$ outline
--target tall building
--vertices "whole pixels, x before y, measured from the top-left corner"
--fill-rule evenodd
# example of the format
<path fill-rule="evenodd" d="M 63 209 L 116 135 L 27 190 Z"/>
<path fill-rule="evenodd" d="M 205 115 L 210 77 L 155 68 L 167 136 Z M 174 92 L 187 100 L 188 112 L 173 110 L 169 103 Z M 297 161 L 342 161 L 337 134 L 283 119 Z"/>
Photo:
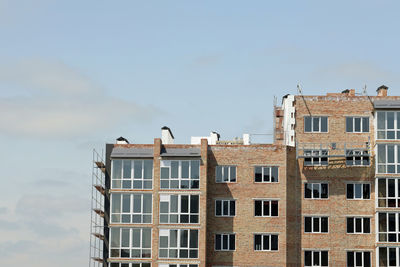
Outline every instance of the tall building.
<path fill-rule="evenodd" d="M 274 107 L 274 144 L 255 143 L 251 133 L 234 140 L 221 140 L 218 133 L 213 132 L 207 137 L 191 137 L 191 144 L 174 144 L 174 136 L 168 127 L 162 127 L 161 138 L 155 138 L 153 144 L 131 144 L 121 136 L 115 144 L 107 144 L 104 157 L 94 154 L 91 254 L 90 266 L 131 267 L 274 266 L 400 266 L 400 96 L 387 96 L 387 86 L 380 86 L 376 96 L 359 95 L 352 90 L 318 96 L 288 95 L 283 97 L 281 106 Z"/>

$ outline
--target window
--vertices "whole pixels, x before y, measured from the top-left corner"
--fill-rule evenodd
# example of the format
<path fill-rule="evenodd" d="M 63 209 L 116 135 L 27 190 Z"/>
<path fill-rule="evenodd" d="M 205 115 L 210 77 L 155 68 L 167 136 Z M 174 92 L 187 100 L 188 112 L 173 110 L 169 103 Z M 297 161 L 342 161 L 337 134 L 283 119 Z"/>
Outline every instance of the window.
<path fill-rule="evenodd" d="M 321 133 L 328 132 L 328 117 L 324 116 L 317 117 L 305 116 L 304 119 L 304 132 L 308 132 Z"/>
<path fill-rule="evenodd" d="M 160 236 L 159 243 L 159 258 L 198 258 L 198 230 L 190 229 L 159 229 Z"/>
<path fill-rule="evenodd" d="M 378 230 L 379 242 L 400 242 L 400 231 L 399 226 L 400 218 L 399 213 L 388 212 L 388 213 L 383 212 L 379 212 L 378 215 L 378 223 L 379 225 Z"/>
<path fill-rule="evenodd" d="M 187 223 L 199 223 L 199 195 L 160 195 L 160 223 L 182 223 L 180 224 Z"/>
<path fill-rule="evenodd" d="M 400 139 L 400 112 L 388 111 L 380 111 L 378 112 L 377 113 L 377 139 L 389 139 L 391 140 L 396 139 Z"/>
<path fill-rule="evenodd" d="M 365 133 L 369 132 L 369 117 L 346 117 L 346 132 L 351 133 Z"/>
<path fill-rule="evenodd" d="M 370 233 L 370 218 L 360 217 L 348 217 L 347 220 L 347 233 L 354 234 L 365 234 Z"/>
<path fill-rule="evenodd" d="M 369 166 L 370 164 L 370 157 L 368 151 L 369 150 L 346 150 L 346 165 L 349 166 Z"/>
<path fill-rule="evenodd" d="M 153 167 L 153 160 L 127 160 L 129 159 L 122 160 L 118 160 L 114 159 L 112 162 L 112 180 L 111 189 L 152 189 Z"/>
<path fill-rule="evenodd" d="M 215 215 L 218 216 L 230 217 L 235 216 L 236 201 L 234 200 L 215 200 Z"/>
<path fill-rule="evenodd" d="M 305 183 L 305 198 L 308 199 L 327 199 L 329 194 L 328 189 L 328 184 L 326 183 Z"/>
<path fill-rule="evenodd" d="M 388 266 L 395 266 L 399 267 L 400 265 L 400 247 L 379 247 L 378 249 L 378 253 L 377 258 L 378 256 L 379 267 Z"/>
<path fill-rule="evenodd" d="M 377 179 L 378 191 L 378 207 L 390 207 L 399 208 L 400 206 L 400 178 L 379 178 Z"/>
<path fill-rule="evenodd" d="M 181 161 L 173 160 L 160 160 L 161 174 L 161 189 L 199 189 L 199 180 L 200 160 L 179 160 Z"/>
<path fill-rule="evenodd" d="M 370 199 L 370 184 L 354 183 L 350 183 L 352 184 L 347 184 L 347 194 L 346 192 L 347 199 Z"/>
<path fill-rule="evenodd" d="M 110 253 L 111 257 L 122 258 L 151 258 L 151 228 L 116 228 L 112 227 L 110 230 L 110 238 L 111 242 L 110 249 Z"/>
<path fill-rule="evenodd" d="M 111 193 L 111 223 L 152 223 L 152 194 L 139 194 L 135 193 L 133 194 L 129 194 Z"/>
<path fill-rule="evenodd" d="M 149 262 L 147 263 L 143 262 L 127 263 L 120 263 L 112 262 L 114 263 L 110 263 L 110 267 L 151 267 L 151 263 Z"/>
<path fill-rule="evenodd" d="M 348 251 L 347 254 L 347 267 L 371 267 L 371 253 L 367 251 Z"/>
<path fill-rule="evenodd" d="M 198 267 L 198 264 L 158 264 L 158 267 Z"/>
<path fill-rule="evenodd" d="M 278 249 L 278 235 L 272 234 L 255 234 L 254 237 L 254 250 L 257 251 L 277 251 Z"/>
<path fill-rule="evenodd" d="M 304 166 L 327 166 L 328 164 L 328 150 L 304 150 Z"/>
<path fill-rule="evenodd" d="M 216 182 L 219 183 L 236 182 L 236 166 L 216 166 Z"/>
<path fill-rule="evenodd" d="M 235 234 L 216 234 L 215 237 L 215 250 L 218 251 L 234 251 L 235 249 Z"/>
<path fill-rule="evenodd" d="M 328 223 L 328 217 L 307 217 L 309 216 L 305 217 L 305 223 L 304 227 L 305 233 L 328 233 L 329 224 Z"/>
<path fill-rule="evenodd" d="M 276 200 L 255 200 L 255 216 L 260 217 L 269 217 L 274 216 L 274 217 L 278 216 L 278 201 Z"/>
<path fill-rule="evenodd" d="M 377 173 L 400 173 L 400 150 L 398 145 L 388 144 L 378 144 L 378 152 L 377 169 Z"/>
<path fill-rule="evenodd" d="M 328 263 L 329 263 L 328 258 L 328 251 L 305 251 L 304 256 L 304 266 L 308 267 L 308 266 L 312 267 L 319 266 L 329 266 Z"/>
<path fill-rule="evenodd" d="M 256 167 L 255 168 L 255 182 L 262 182 L 267 183 L 274 182 L 278 182 L 278 168 L 277 166 L 269 167 L 264 167 L 258 166 Z"/>

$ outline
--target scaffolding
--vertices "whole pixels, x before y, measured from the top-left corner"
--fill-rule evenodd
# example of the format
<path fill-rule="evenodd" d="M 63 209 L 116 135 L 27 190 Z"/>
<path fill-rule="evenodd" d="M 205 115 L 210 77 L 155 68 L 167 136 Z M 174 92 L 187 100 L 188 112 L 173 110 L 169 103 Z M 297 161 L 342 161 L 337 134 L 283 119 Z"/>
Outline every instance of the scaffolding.
<path fill-rule="evenodd" d="M 90 241 L 89 262 L 89 267 L 102 267 L 107 265 L 104 260 L 103 249 L 105 240 L 104 231 L 104 227 L 105 213 L 104 204 L 106 191 L 105 186 L 105 174 L 106 170 L 104 161 L 102 156 L 94 148 L 93 150 L 92 184 L 91 211 Z"/>

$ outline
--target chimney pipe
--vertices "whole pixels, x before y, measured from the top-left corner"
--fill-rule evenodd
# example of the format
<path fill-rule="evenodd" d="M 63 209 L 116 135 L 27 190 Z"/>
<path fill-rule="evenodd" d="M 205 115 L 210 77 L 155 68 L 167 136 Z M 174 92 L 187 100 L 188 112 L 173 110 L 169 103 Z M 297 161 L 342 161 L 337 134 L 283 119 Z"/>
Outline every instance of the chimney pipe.
<path fill-rule="evenodd" d="M 116 144 L 129 144 L 129 141 L 125 138 L 121 136 L 122 137 L 117 138 L 116 140 Z"/>
<path fill-rule="evenodd" d="M 162 144 L 174 144 L 174 137 L 172 133 L 172 132 L 169 127 L 165 126 L 161 128 L 161 138 Z"/>
<path fill-rule="evenodd" d="M 383 85 L 379 87 L 378 86 L 377 92 L 377 96 L 383 96 L 383 97 L 387 96 L 388 88 L 387 86 Z"/>

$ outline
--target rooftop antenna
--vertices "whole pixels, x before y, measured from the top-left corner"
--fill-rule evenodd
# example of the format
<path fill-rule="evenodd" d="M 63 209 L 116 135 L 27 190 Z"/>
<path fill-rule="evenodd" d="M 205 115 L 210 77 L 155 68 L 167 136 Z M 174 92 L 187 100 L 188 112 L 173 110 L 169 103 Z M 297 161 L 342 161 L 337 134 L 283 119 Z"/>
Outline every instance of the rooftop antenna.
<path fill-rule="evenodd" d="M 311 112 L 307 104 L 303 94 L 302 89 L 299 83 L 297 85 L 298 93 L 302 98 L 309 114 L 311 117 Z"/>
<path fill-rule="evenodd" d="M 368 98 L 370 102 L 372 106 L 373 104 L 373 102 L 369 95 L 368 96 L 367 89 L 367 85 L 365 84 L 363 88 L 363 94 L 368 97 Z"/>

